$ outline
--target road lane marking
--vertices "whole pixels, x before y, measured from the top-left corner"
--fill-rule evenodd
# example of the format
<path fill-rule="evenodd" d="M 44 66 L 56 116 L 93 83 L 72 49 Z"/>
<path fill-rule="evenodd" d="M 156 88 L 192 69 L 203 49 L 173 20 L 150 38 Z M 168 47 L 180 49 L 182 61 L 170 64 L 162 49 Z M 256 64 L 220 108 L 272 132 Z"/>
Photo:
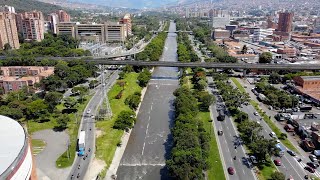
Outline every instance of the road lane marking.
<path fill-rule="evenodd" d="M 244 174 L 246 174 L 243 168 L 242 170 Z"/>
<path fill-rule="evenodd" d="M 300 176 L 300 172 L 299 174 L 298 172 L 295 168 L 287 158 L 285 155 L 284 157 L 289 163 L 297 174 L 300 178 L 300 179 L 304 179 Z"/>

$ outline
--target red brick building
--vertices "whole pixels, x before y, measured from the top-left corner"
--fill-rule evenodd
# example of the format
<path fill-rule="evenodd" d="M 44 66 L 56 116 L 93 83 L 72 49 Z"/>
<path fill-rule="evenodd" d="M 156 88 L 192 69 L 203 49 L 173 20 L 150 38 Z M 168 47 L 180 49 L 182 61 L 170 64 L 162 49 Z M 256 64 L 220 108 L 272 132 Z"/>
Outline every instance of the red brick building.
<path fill-rule="evenodd" d="M 279 17 L 278 26 L 277 30 L 282 32 L 286 32 L 288 33 L 292 31 L 293 15 L 295 14 L 287 12 L 281 12 L 283 13 L 279 13 Z"/>
<path fill-rule="evenodd" d="M 310 97 L 317 101 L 320 101 L 320 76 L 298 76 L 293 79 L 295 83 L 297 91 Z"/>

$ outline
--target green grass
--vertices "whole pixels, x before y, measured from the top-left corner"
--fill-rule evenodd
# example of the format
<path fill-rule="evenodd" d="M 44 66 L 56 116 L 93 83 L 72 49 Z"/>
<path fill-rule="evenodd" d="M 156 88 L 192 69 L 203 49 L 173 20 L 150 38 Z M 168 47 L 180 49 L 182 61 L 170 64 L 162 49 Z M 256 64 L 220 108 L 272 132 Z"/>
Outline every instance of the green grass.
<path fill-rule="evenodd" d="M 209 165 L 209 169 L 207 170 L 208 174 L 208 179 L 211 180 L 224 180 L 225 178 L 224 172 L 222 164 L 219 153 L 219 151 L 215 136 L 215 133 L 213 129 L 212 124 L 210 116 L 210 112 L 199 112 L 197 116 L 197 118 L 203 122 L 204 123 L 204 127 L 208 133 L 209 131 L 210 133 L 210 138 L 211 136 L 210 143 L 210 151 L 208 159 Z"/>
<path fill-rule="evenodd" d="M 67 131 L 69 135 L 70 140 L 69 153 L 69 159 L 68 156 L 68 151 L 65 151 L 56 161 L 56 166 L 59 168 L 65 168 L 71 166 L 74 160 L 75 156 L 77 141 L 78 132 L 80 125 L 81 118 L 80 114 L 82 115 L 83 112 L 88 103 L 93 96 L 94 95 L 89 95 L 91 96 L 87 96 L 85 101 L 81 104 L 78 104 L 77 109 L 78 109 L 78 113 L 77 122 L 79 123 L 75 123 L 76 121 L 76 115 L 74 114 L 69 114 L 69 116 L 71 120 L 72 121 L 68 122 L 68 127 Z M 62 107 L 58 107 L 56 108 L 60 108 Z"/>
<path fill-rule="evenodd" d="M 46 144 L 43 140 L 34 139 L 33 138 L 31 142 L 32 146 L 32 153 L 35 155 L 39 154 L 44 148 L 45 148 Z"/>
<path fill-rule="evenodd" d="M 271 160 L 267 161 L 269 162 L 265 162 L 267 163 L 258 167 L 259 169 L 258 176 L 259 180 L 267 180 L 271 179 L 271 176 L 273 172 L 277 171 L 275 166 Z"/>
<path fill-rule="evenodd" d="M 125 98 L 137 91 L 140 92 L 142 89 L 136 82 L 139 73 L 130 73 L 126 75 L 124 81 L 126 81 L 126 85 L 121 99 L 116 99 L 115 96 L 120 92 L 122 88 L 117 84 L 112 87 L 108 93 L 108 96 L 113 115 L 113 117 L 109 120 L 102 121 L 98 121 L 96 124 L 97 129 L 102 131 L 102 135 L 96 139 L 96 143 L 97 147 L 96 152 L 96 156 L 100 159 L 104 160 L 108 168 L 112 161 L 117 145 L 121 141 L 121 137 L 123 134 L 123 130 L 117 130 L 112 128 L 116 118 L 121 111 L 126 110 L 131 110 L 128 106 L 124 104 Z"/>
<path fill-rule="evenodd" d="M 33 134 L 35 132 L 42 130 L 49 129 L 53 129 L 57 124 L 54 118 L 52 117 L 50 117 L 50 121 L 46 122 L 39 123 L 34 121 L 29 121 L 27 122 L 28 132 L 29 134 Z"/>
<path fill-rule="evenodd" d="M 246 93 L 245 89 L 244 89 L 240 83 L 233 77 L 230 78 L 240 91 L 241 92 Z"/>

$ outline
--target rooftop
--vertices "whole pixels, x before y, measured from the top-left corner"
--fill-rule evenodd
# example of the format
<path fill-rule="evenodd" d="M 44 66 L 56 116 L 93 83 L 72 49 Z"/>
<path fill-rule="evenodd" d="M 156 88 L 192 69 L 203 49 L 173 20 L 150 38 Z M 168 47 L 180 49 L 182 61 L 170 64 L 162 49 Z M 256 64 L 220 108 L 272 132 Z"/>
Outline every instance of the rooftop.
<path fill-rule="evenodd" d="M 0 150 L 0 174 L 2 174 L 14 161 L 19 154 L 24 145 L 26 136 L 23 127 L 16 121 L 8 117 L 0 115 L 0 135 L 1 133 L 0 140 L 1 147 Z"/>
<path fill-rule="evenodd" d="M 320 80 L 320 76 L 302 76 L 300 77 L 304 80 Z"/>

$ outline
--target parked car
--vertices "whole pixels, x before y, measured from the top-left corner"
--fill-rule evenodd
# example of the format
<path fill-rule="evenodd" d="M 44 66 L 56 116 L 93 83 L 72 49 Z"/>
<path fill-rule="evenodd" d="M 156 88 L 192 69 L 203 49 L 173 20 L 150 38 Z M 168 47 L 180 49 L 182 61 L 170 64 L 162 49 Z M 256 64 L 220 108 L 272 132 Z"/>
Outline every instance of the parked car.
<path fill-rule="evenodd" d="M 258 112 L 256 112 L 252 113 L 256 116 L 258 116 Z"/>
<path fill-rule="evenodd" d="M 233 167 L 229 167 L 228 169 L 228 173 L 231 175 L 233 175 L 235 173 L 235 169 Z"/>
<path fill-rule="evenodd" d="M 296 153 L 291 150 L 287 150 L 288 154 L 290 154 L 292 156 L 296 156 Z"/>
<path fill-rule="evenodd" d="M 223 135 L 223 131 L 222 130 L 218 130 L 218 135 L 220 135 L 218 136 Z"/>
<path fill-rule="evenodd" d="M 319 166 L 320 165 L 314 162 L 309 162 L 306 164 L 314 169 L 317 169 Z"/>
<path fill-rule="evenodd" d="M 317 162 L 317 157 L 316 156 L 311 154 L 312 155 L 309 155 L 310 160 L 313 162 Z"/>
<path fill-rule="evenodd" d="M 91 113 L 91 109 L 88 109 L 87 112 L 87 114 L 90 114 Z"/>
<path fill-rule="evenodd" d="M 281 166 L 281 161 L 279 159 L 275 159 L 274 162 L 275 165 L 277 166 Z"/>
<path fill-rule="evenodd" d="M 304 168 L 311 173 L 314 173 L 315 171 L 315 169 L 311 168 L 313 167 L 307 166 Z"/>

